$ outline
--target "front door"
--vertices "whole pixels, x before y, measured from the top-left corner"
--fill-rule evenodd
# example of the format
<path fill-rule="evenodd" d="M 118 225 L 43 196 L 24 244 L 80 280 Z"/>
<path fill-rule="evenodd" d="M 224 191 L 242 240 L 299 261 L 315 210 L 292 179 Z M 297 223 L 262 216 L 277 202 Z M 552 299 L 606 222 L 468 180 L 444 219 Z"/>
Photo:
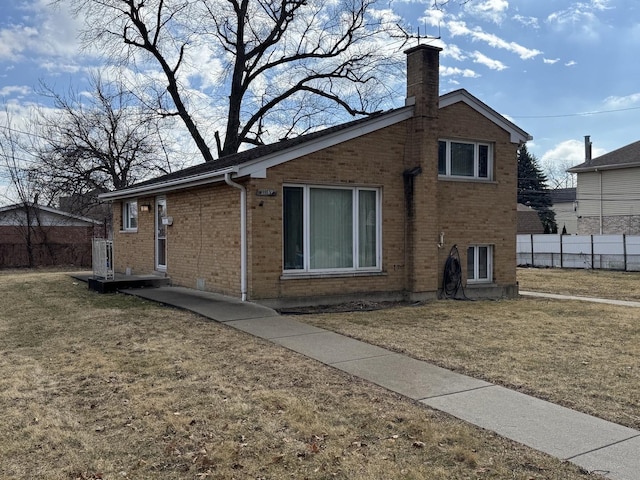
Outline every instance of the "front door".
<path fill-rule="evenodd" d="M 166 200 L 163 196 L 156 198 L 156 220 L 155 252 L 156 270 L 161 271 L 166 271 L 167 263 L 167 235 L 166 237 L 167 226 L 163 221 L 166 216 Z"/>

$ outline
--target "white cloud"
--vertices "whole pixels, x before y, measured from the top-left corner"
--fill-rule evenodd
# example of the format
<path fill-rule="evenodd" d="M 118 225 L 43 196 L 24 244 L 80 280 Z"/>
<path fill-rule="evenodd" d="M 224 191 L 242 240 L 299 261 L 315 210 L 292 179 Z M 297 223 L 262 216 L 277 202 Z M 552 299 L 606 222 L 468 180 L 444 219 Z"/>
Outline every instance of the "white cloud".
<path fill-rule="evenodd" d="M 543 53 L 536 49 L 529 49 L 515 42 L 509 42 L 493 34 L 482 31 L 479 27 L 472 29 L 468 28 L 465 22 L 459 21 L 451 21 L 448 25 L 450 31 L 453 36 L 470 36 L 475 41 L 481 41 L 486 43 L 490 46 L 496 48 L 503 49 L 516 54 L 523 60 L 530 59 Z"/>
<path fill-rule="evenodd" d="M 472 15 L 479 18 L 486 19 L 499 25 L 504 19 L 509 6 L 508 0 L 485 0 L 481 2 L 470 2 L 465 4 L 465 10 Z"/>
<path fill-rule="evenodd" d="M 551 59 L 543 58 L 543 62 L 546 64 L 554 64 L 558 62 L 559 62 L 560 59 L 559 58 Z"/>
<path fill-rule="evenodd" d="M 517 14 L 513 16 L 513 19 L 525 26 L 531 27 L 535 29 L 539 29 L 540 27 L 538 18 L 534 17 L 527 17 Z"/>
<path fill-rule="evenodd" d="M 454 44 L 449 44 L 444 46 L 441 56 L 451 58 L 458 61 L 464 61 L 467 57 L 460 47 Z"/>
<path fill-rule="evenodd" d="M 470 69 L 463 69 L 455 67 L 440 66 L 440 74 L 442 77 L 457 76 L 461 76 L 465 78 L 477 78 L 481 76 L 474 71 Z"/>
<path fill-rule="evenodd" d="M 4 97 L 16 95 L 21 96 L 27 95 L 31 93 L 31 88 L 27 86 L 6 86 L 0 89 L 0 97 Z"/>
<path fill-rule="evenodd" d="M 471 53 L 475 63 L 481 64 L 491 69 L 500 71 L 509 68 L 498 60 L 492 59 L 478 51 Z"/>
<path fill-rule="evenodd" d="M 582 41 L 597 41 L 600 37 L 600 19 L 598 14 L 606 10 L 610 9 L 610 0 L 591 0 L 584 2 L 575 2 L 565 9 L 554 12 L 548 15 L 546 21 L 560 31 L 569 31 L 575 39 Z"/>
<path fill-rule="evenodd" d="M 606 108 L 615 109 L 620 109 L 629 108 L 640 104 L 640 93 L 635 93 L 630 95 L 619 97 L 621 96 L 611 96 L 607 97 L 604 101 Z"/>
<path fill-rule="evenodd" d="M 54 57 L 74 58 L 78 56 L 79 47 L 77 37 L 79 22 L 69 11 L 61 6 L 53 7 L 48 0 L 36 0 L 28 3 L 22 8 L 25 12 L 20 23 L 9 24 L 0 30 L 0 60 L 18 61 L 23 59 L 43 56 Z"/>
<path fill-rule="evenodd" d="M 568 165 L 576 165 L 585 161 L 585 147 L 584 142 L 576 139 L 572 139 L 561 142 L 551 149 L 547 151 L 542 155 L 541 160 L 545 165 L 553 164 Z M 594 158 L 603 155 L 607 151 L 594 145 L 592 146 L 592 157 Z"/>
<path fill-rule="evenodd" d="M 570 67 L 577 65 L 577 62 L 573 60 L 566 62 L 565 65 L 565 66 Z"/>

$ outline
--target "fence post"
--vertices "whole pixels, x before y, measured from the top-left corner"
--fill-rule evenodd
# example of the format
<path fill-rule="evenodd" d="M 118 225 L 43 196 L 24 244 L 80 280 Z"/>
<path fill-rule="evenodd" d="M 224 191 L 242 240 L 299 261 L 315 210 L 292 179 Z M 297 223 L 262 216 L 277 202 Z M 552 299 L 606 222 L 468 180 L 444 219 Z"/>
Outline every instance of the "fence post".
<path fill-rule="evenodd" d="M 534 245 L 533 234 L 530 234 L 531 252 L 531 264 L 534 268 L 536 266 L 535 264 L 534 249 Z"/>
<path fill-rule="evenodd" d="M 592 235 L 590 235 L 591 251 L 591 269 L 595 269 L 595 265 L 594 248 L 594 236 Z"/>
<path fill-rule="evenodd" d="M 622 238 L 623 240 L 623 246 L 624 266 L 624 270 L 626 273 L 627 269 L 627 257 L 626 238 L 626 234 L 623 234 Z"/>
<path fill-rule="evenodd" d="M 560 268 L 564 268 L 563 257 L 563 235 L 560 235 Z"/>

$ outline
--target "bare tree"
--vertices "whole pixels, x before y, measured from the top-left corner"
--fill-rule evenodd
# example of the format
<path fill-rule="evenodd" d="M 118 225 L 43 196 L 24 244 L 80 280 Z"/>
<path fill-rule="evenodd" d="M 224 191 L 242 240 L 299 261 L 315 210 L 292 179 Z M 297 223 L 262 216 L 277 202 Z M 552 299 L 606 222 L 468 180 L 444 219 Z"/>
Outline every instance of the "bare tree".
<path fill-rule="evenodd" d="M 157 116 L 141 107 L 133 94 L 125 89 L 120 82 L 106 82 L 98 73 L 91 77 L 92 91 L 89 96 L 71 90 L 66 97 L 46 86 L 42 87 L 42 93 L 53 100 L 53 109 L 41 110 L 36 122 L 38 136 L 32 139 L 32 154 L 39 160 L 29 171 L 37 182 L 41 191 L 53 200 L 65 195 L 80 197 L 124 187 L 157 174 L 168 173 L 171 169 L 157 124 Z"/>
<path fill-rule="evenodd" d="M 550 159 L 543 162 L 543 168 L 547 177 L 550 189 L 573 188 L 576 186 L 575 174 L 568 173 L 567 170 L 576 164 L 568 159 L 561 160 L 555 159 Z"/>
<path fill-rule="evenodd" d="M 10 112 L 5 108 L 3 117 L 5 121 L 0 126 L 0 165 L 5 173 L 4 178 L 9 182 L 10 198 L 18 207 L 11 218 L 11 223 L 17 233 L 23 240 L 26 252 L 28 266 L 33 267 L 35 263 L 34 258 L 35 246 L 39 238 L 38 228 L 40 224 L 37 209 L 33 207 L 38 201 L 38 194 L 27 164 L 28 160 L 26 156 L 24 133 L 14 127 Z"/>
<path fill-rule="evenodd" d="M 397 18 L 388 11 L 375 10 L 372 0 L 58 0 L 71 3 L 87 22 L 83 37 L 87 44 L 104 46 L 103 51 L 141 72 L 152 66 L 161 70 L 164 85 L 147 90 L 155 92 L 156 109 L 162 114 L 180 116 L 205 161 L 214 160 L 210 147 L 215 143 L 218 157 L 236 153 L 242 144 L 261 145 L 268 136 L 298 134 L 343 114 L 364 115 L 378 110 L 391 93 L 388 71 L 401 67 L 401 42 L 388 36 L 397 30 Z M 215 108 L 224 110 L 224 131 L 221 124 L 213 133 L 203 121 L 197 122 L 198 107 L 189 93 L 189 84 L 201 75 L 208 75 L 208 94 Z M 215 72 L 202 72 L 205 65 L 214 67 Z"/>

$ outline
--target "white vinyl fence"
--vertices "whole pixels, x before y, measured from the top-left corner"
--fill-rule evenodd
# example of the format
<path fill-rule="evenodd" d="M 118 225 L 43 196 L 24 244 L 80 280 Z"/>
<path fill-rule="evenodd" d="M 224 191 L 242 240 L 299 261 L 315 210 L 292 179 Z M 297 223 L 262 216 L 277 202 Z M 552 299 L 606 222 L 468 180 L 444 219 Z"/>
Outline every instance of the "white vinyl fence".
<path fill-rule="evenodd" d="M 517 239 L 517 262 L 519 266 L 600 269 L 631 271 L 640 271 L 640 236 L 614 235 L 560 235 L 538 234 L 518 234 Z"/>

